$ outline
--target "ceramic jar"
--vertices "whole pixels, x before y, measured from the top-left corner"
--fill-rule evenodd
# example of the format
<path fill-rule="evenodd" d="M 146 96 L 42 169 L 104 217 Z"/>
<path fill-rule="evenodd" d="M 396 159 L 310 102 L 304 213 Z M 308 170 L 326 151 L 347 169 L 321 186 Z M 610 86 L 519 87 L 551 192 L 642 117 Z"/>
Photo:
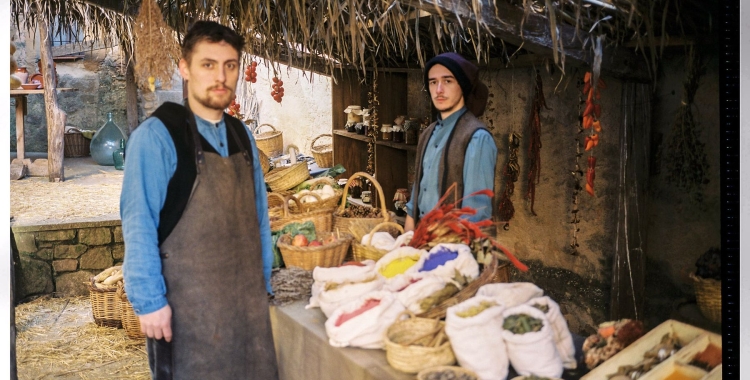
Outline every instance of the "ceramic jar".
<path fill-rule="evenodd" d="M 371 201 L 371 191 L 367 190 L 368 191 L 362 191 L 361 196 L 362 203 L 363 202 L 369 204 Z"/>
<path fill-rule="evenodd" d="M 380 130 L 381 132 L 381 140 L 386 141 L 391 141 L 392 137 L 392 125 L 390 124 L 383 124 Z"/>
<path fill-rule="evenodd" d="M 410 198 L 407 188 L 398 188 L 395 193 L 393 200 L 395 211 L 397 216 L 406 216 L 406 204 Z"/>
<path fill-rule="evenodd" d="M 26 67 L 20 67 L 15 71 L 15 76 L 20 80 L 22 84 L 26 84 L 28 79 L 29 75 L 28 71 Z"/>

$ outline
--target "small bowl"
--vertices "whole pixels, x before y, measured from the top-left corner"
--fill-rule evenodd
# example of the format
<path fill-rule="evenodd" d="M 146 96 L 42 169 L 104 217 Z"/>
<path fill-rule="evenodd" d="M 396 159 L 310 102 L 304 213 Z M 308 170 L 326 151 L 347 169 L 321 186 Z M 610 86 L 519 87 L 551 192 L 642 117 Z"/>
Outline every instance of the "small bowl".
<path fill-rule="evenodd" d="M 21 85 L 24 90 L 32 90 L 37 89 L 39 88 L 39 84 L 35 83 L 30 83 L 32 84 L 23 84 Z"/>

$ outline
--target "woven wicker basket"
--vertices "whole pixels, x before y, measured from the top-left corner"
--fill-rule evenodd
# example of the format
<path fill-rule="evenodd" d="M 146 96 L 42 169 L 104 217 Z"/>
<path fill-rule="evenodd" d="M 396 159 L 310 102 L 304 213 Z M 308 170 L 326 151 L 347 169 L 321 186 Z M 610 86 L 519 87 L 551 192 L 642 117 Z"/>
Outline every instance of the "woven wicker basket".
<path fill-rule="evenodd" d="M 117 296 L 117 286 L 110 289 L 101 289 L 95 286 L 95 279 L 91 276 L 89 286 L 89 291 L 90 299 L 94 321 L 98 326 L 122 328 L 120 302 L 120 300 Z"/>
<path fill-rule="evenodd" d="M 282 229 L 287 225 L 294 223 L 303 223 L 308 221 L 312 221 L 315 227 L 316 233 L 330 232 L 332 227 L 332 210 L 328 209 L 304 211 L 300 211 L 296 213 L 291 213 L 288 206 L 288 201 L 296 202 L 298 210 L 302 208 L 297 199 L 292 196 L 287 196 L 280 207 L 273 209 L 273 215 L 271 215 L 271 209 L 269 209 L 269 215 L 271 218 L 270 226 L 272 231 L 278 231 Z M 281 215 L 277 216 L 276 211 L 281 208 Z M 270 193 L 274 197 L 280 196 L 278 194 Z M 318 196 L 314 194 L 312 196 Z"/>
<path fill-rule="evenodd" d="M 277 168 L 268 173 L 265 177 L 265 181 L 274 192 L 288 190 L 297 186 L 309 178 L 309 171 L 306 162 L 300 162 L 289 167 Z"/>
<path fill-rule="evenodd" d="M 258 149 L 264 152 L 268 157 L 273 158 L 281 155 L 283 151 L 283 135 L 281 131 L 277 131 L 271 124 L 260 124 L 254 131 L 254 136 Z M 265 126 L 270 127 L 272 131 L 264 132 L 259 131 Z"/>
<path fill-rule="evenodd" d="M 451 372 L 456 376 L 453 378 L 458 378 L 459 375 L 468 375 L 471 379 L 478 380 L 479 378 L 477 374 L 467 369 L 461 367 L 455 366 L 439 366 L 430 368 L 420 371 L 417 375 L 417 380 L 426 380 L 430 378 L 429 375 L 436 372 Z"/>
<path fill-rule="evenodd" d="M 79 157 L 84 157 L 90 155 L 90 146 L 91 140 L 85 138 L 81 132 L 71 132 L 67 133 L 64 133 L 64 157 L 70 157 L 68 158 Z"/>
<path fill-rule="evenodd" d="M 385 199 L 382 188 L 378 182 L 371 176 L 367 173 L 363 172 L 357 172 L 350 177 L 345 185 L 340 205 L 333 215 L 333 231 L 339 231 L 351 234 L 350 225 L 355 222 L 368 224 L 372 228 L 383 222 L 388 222 L 390 217 L 389 213 L 385 211 Z M 338 216 L 345 210 L 349 188 L 353 180 L 358 177 L 363 177 L 369 179 L 377 191 L 380 202 L 380 216 L 375 218 L 350 218 Z"/>
<path fill-rule="evenodd" d="M 369 244 L 363 244 L 356 240 L 352 240 L 352 253 L 354 261 L 364 261 L 369 259 L 377 261 L 389 251 L 376 248 Z M 389 222 L 384 222 L 375 226 L 371 231 L 373 233 L 386 229 L 384 228 L 397 229 L 401 234 L 405 233 L 403 227 L 397 223 Z"/>
<path fill-rule="evenodd" d="M 445 323 L 439 320 L 416 317 L 409 311 L 410 318 L 393 323 L 387 330 L 384 340 L 387 360 L 390 365 L 396 369 L 408 373 L 417 373 L 424 369 L 439 366 L 446 366 L 455 364 L 456 360 L 450 343 L 444 331 Z"/>
<path fill-rule="evenodd" d="M 448 308 L 464 301 L 474 296 L 480 287 L 486 284 L 495 282 L 495 278 L 504 277 L 498 273 L 499 263 L 496 256 L 492 254 L 492 259 L 490 263 L 484 267 L 479 276 L 468 284 L 456 294 L 418 316 L 425 318 L 441 318 L 445 317 Z M 509 268 L 510 263 L 503 263 L 503 268 Z"/>
<path fill-rule="evenodd" d="M 311 151 L 319 168 L 329 168 L 334 165 L 333 160 L 333 152 L 331 143 L 315 145 L 318 139 L 323 138 L 328 138 L 332 141 L 333 136 L 330 134 L 321 134 L 313 139 L 311 143 Z"/>
<path fill-rule="evenodd" d="M 120 300 L 120 305 L 122 325 L 128 337 L 135 340 L 140 340 L 145 339 L 145 334 L 142 333 L 139 319 L 135 314 L 132 306 L 123 288 L 119 288 L 117 292 L 118 297 Z"/>
<path fill-rule="evenodd" d="M 703 315 L 714 323 L 722 323 L 722 308 L 721 285 L 721 281 L 713 279 L 707 279 L 699 277 L 692 273 L 691 272 L 690 277 L 693 281 L 695 290 L 697 303 Z"/>
<path fill-rule="evenodd" d="M 345 234 L 334 234 L 330 232 L 324 232 L 322 233 L 317 233 L 318 238 L 325 239 L 331 235 L 336 235 L 337 239 L 335 242 L 314 247 L 299 247 L 291 245 L 291 236 L 288 234 L 282 235 L 278 240 L 277 245 L 280 251 L 286 267 L 296 267 L 310 271 L 317 267 L 335 267 L 342 264 L 351 242 L 351 235 Z"/>
<path fill-rule="evenodd" d="M 258 158 L 260 162 L 261 167 L 264 174 L 264 176 L 269 172 L 270 168 L 270 162 L 268 157 L 262 150 L 258 150 Z"/>
<path fill-rule="evenodd" d="M 343 190 L 334 188 L 334 196 L 315 202 L 302 203 L 302 205 L 304 210 L 311 210 L 328 209 L 333 210 L 339 203 L 343 194 Z M 322 177 L 304 181 L 301 185 L 310 185 L 310 190 L 321 188 L 326 185 L 337 186 L 336 182 L 333 178 L 326 176 Z M 296 202 L 289 205 L 291 211 L 295 212 L 298 211 Z M 302 198 L 298 194 L 294 194 L 297 199 Z"/>

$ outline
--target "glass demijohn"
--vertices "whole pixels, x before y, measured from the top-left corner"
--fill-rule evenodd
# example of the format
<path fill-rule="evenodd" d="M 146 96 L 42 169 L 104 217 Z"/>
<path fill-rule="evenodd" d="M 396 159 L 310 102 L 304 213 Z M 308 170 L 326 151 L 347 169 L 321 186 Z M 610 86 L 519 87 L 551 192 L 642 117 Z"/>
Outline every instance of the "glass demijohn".
<path fill-rule="evenodd" d="M 120 140 L 126 140 L 127 138 L 119 127 L 113 121 L 113 112 L 108 112 L 107 117 L 107 121 L 94 135 L 91 141 L 90 146 L 91 155 L 99 165 L 108 166 L 113 166 L 114 164 L 113 153 L 120 147 Z"/>

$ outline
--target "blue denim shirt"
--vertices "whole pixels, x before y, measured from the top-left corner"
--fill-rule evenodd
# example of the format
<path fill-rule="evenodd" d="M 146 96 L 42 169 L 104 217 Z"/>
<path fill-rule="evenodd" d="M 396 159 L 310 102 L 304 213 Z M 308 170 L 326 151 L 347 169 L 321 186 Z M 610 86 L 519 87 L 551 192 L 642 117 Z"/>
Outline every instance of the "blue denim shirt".
<path fill-rule="evenodd" d="M 444 120 L 439 119 L 425 149 L 425 153 L 422 165 L 423 174 L 420 183 L 419 204 L 420 218 L 433 209 L 443 194 L 438 194 L 440 173 L 438 173 L 441 156 L 451 132 L 460 116 L 467 111 L 465 107 L 450 115 Z M 491 134 L 485 130 L 479 130 L 472 136 L 466 151 L 463 173 L 464 183 L 463 198 L 476 191 L 486 189 L 494 190 L 494 178 L 497 155 L 497 147 Z M 467 218 L 473 222 L 490 219 L 492 215 L 492 204 L 490 196 L 478 195 L 463 200 L 462 206 L 467 206 L 477 210 L 476 214 Z M 412 197 L 406 206 L 408 215 L 412 215 L 414 207 L 414 189 L 412 189 Z M 447 202 L 453 202 L 452 196 Z"/>
<path fill-rule="evenodd" d="M 175 146 L 167 129 L 159 119 L 150 116 L 130 136 L 126 150 L 126 162 L 120 204 L 120 211 L 125 248 L 124 269 L 124 281 L 128 297 L 137 315 L 144 315 L 158 310 L 167 305 L 165 282 L 163 276 L 158 240 L 158 229 L 160 213 L 165 201 L 168 184 L 176 169 L 177 159 Z M 271 293 L 270 278 L 273 259 L 265 183 L 260 163 L 254 160 L 256 205 L 260 230 L 260 242 L 262 251 L 263 267 L 267 291 Z M 217 125 L 196 116 L 198 131 L 216 150 L 223 157 L 228 157 L 227 130 L 223 118 Z M 248 129 L 253 157 L 258 157 L 258 150 L 252 134 Z"/>

